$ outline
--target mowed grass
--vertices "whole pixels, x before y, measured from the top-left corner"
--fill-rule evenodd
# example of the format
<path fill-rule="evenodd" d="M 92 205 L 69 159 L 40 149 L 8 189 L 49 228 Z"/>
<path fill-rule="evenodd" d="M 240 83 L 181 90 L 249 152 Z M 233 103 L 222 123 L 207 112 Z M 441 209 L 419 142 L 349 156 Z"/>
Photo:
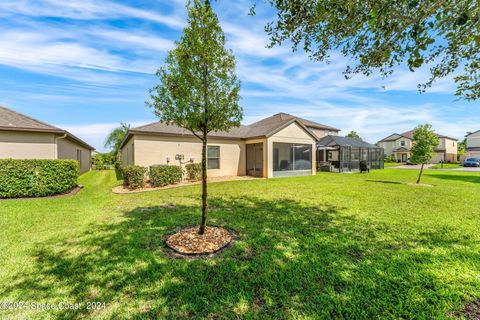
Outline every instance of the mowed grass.
<path fill-rule="evenodd" d="M 218 183 L 210 185 L 210 224 L 226 226 L 236 230 L 241 238 L 230 248 L 213 259 L 185 260 L 167 258 L 162 240 L 174 228 L 198 223 L 200 215 L 200 186 L 128 195 L 113 195 L 110 188 L 119 183 L 113 171 L 87 173 L 80 179 L 85 188 L 77 196 L 60 198 L 0 201 L 0 301 L 19 301 L 56 304 L 62 302 L 82 304 L 80 310 L 0 310 L 0 318 L 11 316 L 28 316 L 32 318 L 96 319 L 229 318 L 283 319 L 294 318 L 396 319 L 400 318 L 437 319 L 463 316 L 464 305 L 480 299 L 480 174 L 442 171 L 425 171 L 423 182 L 435 187 L 412 187 L 404 182 L 414 182 L 418 171 L 388 169 L 365 174 L 321 173 L 317 176 Z M 90 301 L 106 302 L 106 309 L 87 310 L 86 304 Z"/>

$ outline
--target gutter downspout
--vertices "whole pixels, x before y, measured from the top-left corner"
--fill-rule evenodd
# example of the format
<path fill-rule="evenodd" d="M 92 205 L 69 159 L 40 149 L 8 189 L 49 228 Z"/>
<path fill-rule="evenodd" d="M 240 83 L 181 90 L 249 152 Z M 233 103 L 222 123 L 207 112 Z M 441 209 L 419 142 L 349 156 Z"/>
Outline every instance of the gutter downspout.
<path fill-rule="evenodd" d="M 67 137 L 69 135 L 66 133 L 64 133 L 63 136 L 55 136 L 55 140 L 54 138 L 55 144 L 55 152 L 54 159 L 58 159 L 58 141 L 59 139 L 63 139 Z"/>

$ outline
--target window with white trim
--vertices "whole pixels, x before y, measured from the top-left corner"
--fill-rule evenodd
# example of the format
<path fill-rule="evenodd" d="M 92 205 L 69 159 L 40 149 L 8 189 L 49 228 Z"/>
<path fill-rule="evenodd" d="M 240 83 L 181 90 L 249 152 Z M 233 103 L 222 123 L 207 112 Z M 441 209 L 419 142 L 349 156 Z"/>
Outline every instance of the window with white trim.
<path fill-rule="evenodd" d="M 207 168 L 210 169 L 220 169 L 220 146 L 207 146 Z"/>

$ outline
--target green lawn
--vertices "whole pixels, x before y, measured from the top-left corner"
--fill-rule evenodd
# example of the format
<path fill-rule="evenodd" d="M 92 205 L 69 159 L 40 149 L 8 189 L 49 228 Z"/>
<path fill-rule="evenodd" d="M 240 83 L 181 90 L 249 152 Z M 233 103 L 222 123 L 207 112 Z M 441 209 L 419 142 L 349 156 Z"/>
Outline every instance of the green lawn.
<path fill-rule="evenodd" d="M 436 164 L 431 167 L 433 169 L 452 169 L 459 168 L 463 167 L 459 164 L 449 163 L 444 163 L 443 165 L 441 164 Z"/>
<path fill-rule="evenodd" d="M 118 183 L 114 171 L 92 172 L 80 177 L 85 187 L 78 196 L 46 199 L 0 201 L 0 301 L 20 301 L 43 303 L 83 303 L 81 310 L 34 311 L 30 310 L 0 311 L 0 318 L 16 315 L 44 318 L 120 319 L 125 318 L 295 318 L 396 319 L 400 318 L 439 319 L 461 315 L 465 304 L 480 299 L 480 174 L 442 171 L 426 171 L 422 182 L 435 185 L 431 188 L 410 186 L 402 183 L 415 181 L 417 171 L 388 169 L 367 174 L 321 173 L 313 177 L 305 177 L 218 183 L 210 185 L 211 203 L 210 223 L 234 228 L 242 237 L 227 251 L 214 259 L 186 261 L 166 258 L 162 237 L 177 226 L 196 224 L 200 216 L 200 186 L 128 195 L 113 195 L 109 189 Z M 93 311 L 84 308 L 88 301 L 106 302 L 106 309 Z"/>

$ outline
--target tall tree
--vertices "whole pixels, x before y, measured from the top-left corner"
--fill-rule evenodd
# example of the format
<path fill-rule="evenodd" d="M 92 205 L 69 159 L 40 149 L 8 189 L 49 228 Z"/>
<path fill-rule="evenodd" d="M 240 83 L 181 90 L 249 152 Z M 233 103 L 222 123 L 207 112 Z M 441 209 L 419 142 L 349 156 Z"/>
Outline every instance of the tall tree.
<path fill-rule="evenodd" d="M 460 160 L 460 157 L 466 155 L 466 139 L 465 137 L 462 141 L 458 142 L 457 152 L 458 158 L 457 160 Z"/>
<path fill-rule="evenodd" d="M 363 141 L 363 140 L 360 136 L 356 131 L 351 131 L 345 136 L 359 141 Z"/>
<path fill-rule="evenodd" d="M 432 158 L 433 154 L 439 143 L 438 137 L 433 130 L 431 125 L 427 124 L 417 126 L 413 134 L 414 143 L 411 149 L 411 160 L 413 163 L 417 163 L 421 164 L 421 169 L 417 180 L 417 184 L 419 184 L 421 179 L 422 174 L 424 169 L 424 165 L 428 163 Z"/>
<path fill-rule="evenodd" d="M 151 99 L 148 103 L 162 122 L 179 126 L 188 130 L 202 142 L 202 215 L 199 234 L 204 234 L 208 209 L 207 174 L 207 154 L 208 134 L 213 131 L 227 131 L 233 127 L 239 126 L 243 116 L 242 108 L 238 104 L 240 97 L 240 83 L 235 74 L 235 59 L 232 52 L 225 48 L 225 36 L 220 26 L 219 21 L 208 1 L 194 0 L 188 7 L 188 25 L 183 31 L 183 35 L 174 49 L 169 52 L 164 65 L 156 72 L 161 82 L 150 91 Z"/>
<path fill-rule="evenodd" d="M 344 75 L 348 78 L 357 73 L 368 75 L 377 70 L 384 76 L 389 76 L 397 65 L 406 62 L 411 72 L 427 63 L 430 67 L 431 75 L 427 82 L 418 86 L 422 92 L 438 78 L 453 75 L 457 85 L 456 95 L 471 100 L 480 99 L 480 2 L 476 0 L 368 0 L 364 1 L 350 0 L 267 0 L 277 11 L 276 18 L 264 27 L 271 38 L 271 46 L 279 45 L 287 41 L 292 43 L 294 51 L 300 46 L 315 60 L 328 61 L 331 50 L 337 50 L 354 62 L 346 68 Z"/>
<path fill-rule="evenodd" d="M 120 126 L 112 130 L 108 136 L 107 137 L 104 144 L 105 148 L 109 148 L 115 155 L 116 156 L 118 155 L 120 148 L 120 146 L 122 142 L 126 136 L 131 126 L 130 124 L 122 123 L 120 123 Z"/>

